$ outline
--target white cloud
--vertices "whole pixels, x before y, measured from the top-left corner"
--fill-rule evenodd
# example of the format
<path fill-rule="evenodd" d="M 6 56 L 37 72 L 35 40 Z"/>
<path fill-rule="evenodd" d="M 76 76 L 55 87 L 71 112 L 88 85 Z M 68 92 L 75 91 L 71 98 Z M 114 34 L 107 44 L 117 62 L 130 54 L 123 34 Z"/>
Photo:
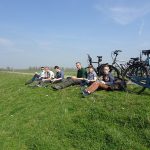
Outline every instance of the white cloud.
<path fill-rule="evenodd" d="M 133 4 L 130 4 L 130 3 L 128 0 L 127 3 L 119 3 L 115 2 L 113 3 L 109 3 L 97 4 L 95 7 L 96 9 L 108 17 L 109 17 L 115 21 L 116 22 L 122 25 L 125 25 L 131 23 L 140 18 L 141 18 L 150 13 L 150 2 L 144 3 L 142 0 L 141 3 L 135 4 L 137 3 Z"/>
<path fill-rule="evenodd" d="M 143 32 L 145 23 L 144 22 L 143 20 L 139 28 L 138 34 L 140 35 L 138 36 L 141 36 Z"/>
<path fill-rule="evenodd" d="M 1 37 L 0 38 L 0 52 L 5 54 L 16 53 L 14 54 L 18 53 L 22 53 L 26 51 L 22 48 L 18 47 L 19 46 L 15 43 L 17 42 L 12 41 L 12 40 Z"/>
<path fill-rule="evenodd" d="M 13 46 L 14 45 L 12 41 L 8 39 L 4 38 L 1 38 L 0 36 L 0 46 L 7 46 L 5 47 Z"/>

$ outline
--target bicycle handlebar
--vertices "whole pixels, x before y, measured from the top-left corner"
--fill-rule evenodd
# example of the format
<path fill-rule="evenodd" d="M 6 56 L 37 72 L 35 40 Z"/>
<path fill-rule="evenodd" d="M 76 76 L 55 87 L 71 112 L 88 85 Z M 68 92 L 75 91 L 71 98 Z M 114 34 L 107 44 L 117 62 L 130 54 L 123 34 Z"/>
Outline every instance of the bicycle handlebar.
<path fill-rule="evenodd" d="M 142 50 L 142 54 L 147 55 L 149 55 L 150 54 L 150 50 Z"/>
<path fill-rule="evenodd" d="M 122 50 L 115 50 L 113 53 L 116 55 L 118 55 L 119 52 L 122 52 Z"/>
<path fill-rule="evenodd" d="M 87 53 L 89 62 L 92 62 L 92 59 L 90 55 L 88 54 Z"/>
<path fill-rule="evenodd" d="M 95 62 L 92 61 L 92 57 L 88 54 L 87 53 L 88 57 L 88 61 L 90 64 L 91 65 L 93 64 L 91 63 L 95 63 L 99 64 L 102 60 L 102 56 L 97 56 L 98 60 L 99 61 Z"/>
<path fill-rule="evenodd" d="M 144 51 L 150 51 L 150 49 L 145 49 L 147 50 L 141 50 Z"/>
<path fill-rule="evenodd" d="M 96 56 L 101 59 L 103 57 L 101 56 Z"/>

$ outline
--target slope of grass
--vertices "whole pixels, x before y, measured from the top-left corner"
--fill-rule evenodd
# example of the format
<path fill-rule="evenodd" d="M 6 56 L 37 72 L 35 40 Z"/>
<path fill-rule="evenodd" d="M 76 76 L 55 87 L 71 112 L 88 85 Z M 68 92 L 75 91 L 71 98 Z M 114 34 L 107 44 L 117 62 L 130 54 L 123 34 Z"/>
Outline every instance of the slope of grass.
<path fill-rule="evenodd" d="M 24 83 L 29 77 L 29 75 L 10 74 L 6 73 L 0 73 L 1 82 L 0 83 L 0 148 L 3 150 L 102 150 L 148 150 L 150 146 L 150 92 L 148 88 L 142 95 L 128 94 L 129 93 L 115 91 L 115 92 L 98 91 L 86 98 L 82 98 L 80 91 L 80 87 L 76 86 L 67 88 L 59 91 L 54 91 L 49 88 L 30 88 L 24 85 Z"/>

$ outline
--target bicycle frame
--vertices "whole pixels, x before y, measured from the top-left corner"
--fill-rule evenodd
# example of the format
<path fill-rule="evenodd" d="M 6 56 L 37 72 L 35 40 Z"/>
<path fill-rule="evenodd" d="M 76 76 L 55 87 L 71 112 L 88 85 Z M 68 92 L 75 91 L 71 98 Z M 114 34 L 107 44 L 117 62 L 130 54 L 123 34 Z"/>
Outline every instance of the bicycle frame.
<path fill-rule="evenodd" d="M 121 51 L 122 53 L 122 50 L 116 50 L 112 52 L 111 55 L 113 62 L 112 61 L 112 66 L 113 66 L 118 69 L 122 77 L 123 72 L 125 69 L 126 67 L 127 69 L 127 65 L 123 64 L 117 63 L 117 56 L 118 56 Z M 124 62 L 126 61 L 121 61 Z M 113 56 L 114 54 L 114 58 Z"/>
<path fill-rule="evenodd" d="M 96 56 L 98 57 L 98 61 L 96 62 L 93 62 L 91 57 L 88 53 L 87 56 L 88 54 L 88 59 L 91 66 L 93 63 L 99 64 L 98 65 L 98 66 L 102 65 L 100 63 L 102 60 L 102 56 Z"/>
<path fill-rule="evenodd" d="M 139 89 L 138 94 L 139 94 L 144 91 L 145 88 L 150 88 L 150 50 L 142 50 L 142 54 L 146 56 L 146 59 L 144 60 L 142 60 L 141 53 L 140 54 L 140 60 L 133 64 L 129 65 L 125 72 L 125 73 L 123 77 L 124 79 L 126 78 L 133 83 L 133 86 L 139 85 L 139 86 L 144 88 L 140 90 Z M 130 71 L 131 69 L 131 73 Z M 128 72 L 129 70 L 129 74 Z"/>
<path fill-rule="evenodd" d="M 98 76 L 100 76 L 100 72 L 99 71 L 102 64 L 99 62 L 102 62 L 102 56 L 98 56 L 97 55 L 98 61 L 92 61 L 92 59 L 90 55 L 88 54 L 87 53 L 88 57 L 89 65 L 92 65 L 93 67 L 93 64 L 97 64 L 98 65 L 97 68 L 94 68 L 95 71 Z"/>
<path fill-rule="evenodd" d="M 150 72 L 150 56 L 149 57 L 150 53 L 150 50 L 142 50 L 142 54 L 145 55 L 146 55 L 146 59 L 144 61 L 145 65 L 149 67 L 149 68 L 148 68 Z M 149 51 L 149 53 L 145 53 L 148 51 Z"/>
<path fill-rule="evenodd" d="M 97 68 L 94 68 L 95 71 L 98 77 L 100 77 L 103 73 L 103 67 L 104 65 L 108 65 L 110 69 L 110 71 L 114 76 L 115 78 L 119 78 L 120 73 L 119 73 L 118 69 L 113 66 L 108 64 L 108 63 L 101 64 L 100 62 L 102 61 L 102 56 L 97 56 L 98 60 L 97 62 L 93 61 L 92 60 L 92 59 L 88 53 L 88 58 L 89 64 L 93 66 L 93 62 L 94 63 L 98 64 Z"/>

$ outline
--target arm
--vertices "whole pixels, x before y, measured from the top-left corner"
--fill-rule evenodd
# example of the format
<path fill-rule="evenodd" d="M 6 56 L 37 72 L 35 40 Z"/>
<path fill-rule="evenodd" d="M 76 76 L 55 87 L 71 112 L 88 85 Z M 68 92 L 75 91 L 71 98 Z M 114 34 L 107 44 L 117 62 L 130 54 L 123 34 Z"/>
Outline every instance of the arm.
<path fill-rule="evenodd" d="M 97 80 L 97 76 L 95 72 L 94 72 L 92 76 L 92 78 L 88 73 L 86 81 L 87 80 L 89 82 L 95 82 Z"/>
<path fill-rule="evenodd" d="M 105 82 L 105 84 L 110 85 L 114 84 L 114 78 L 111 73 L 110 75 L 109 73 L 109 81 L 107 82 Z"/>
<path fill-rule="evenodd" d="M 60 81 L 60 80 L 64 79 L 64 72 L 61 71 L 58 77 L 56 75 L 55 77 L 52 81 L 52 82 L 56 81 Z"/>
<path fill-rule="evenodd" d="M 52 71 L 48 71 L 47 74 L 47 78 L 43 80 L 52 80 L 54 77 L 54 73 Z"/>
<path fill-rule="evenodd" d="M 58 73 L 57 71 L 54 78 L 56 79 L 63 78 L 64 78 L 64 72 L 62 71 L 58 71 Z"/>
<path fill-rule="evenodd" d="M 96 78 L 95 76 L 93 80 L 87 80 L 90 82 L 95 82 L 97 80 L 97 76 Z"/>
<path fill-rule="evenodd" d="M 79 78 L 75 76 L 70 77 L 73 79 L 84 80 L 86 80 L 86 78 Z"/>

